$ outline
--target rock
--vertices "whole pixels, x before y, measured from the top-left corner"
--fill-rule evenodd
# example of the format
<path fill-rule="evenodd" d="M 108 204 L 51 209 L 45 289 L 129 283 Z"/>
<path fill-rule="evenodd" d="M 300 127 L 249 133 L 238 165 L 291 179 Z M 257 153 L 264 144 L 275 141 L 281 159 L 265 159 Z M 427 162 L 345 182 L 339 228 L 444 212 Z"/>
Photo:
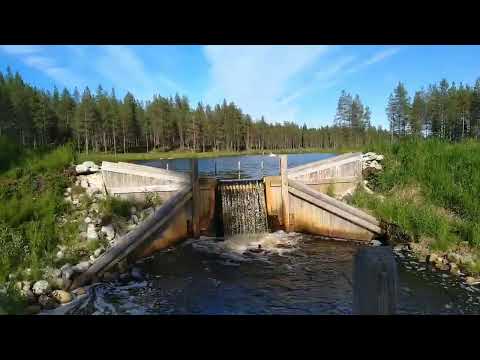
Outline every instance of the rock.
<path fill-rule="evenodd" d="M 133 267 L 130 271 L 130 273 L 131 277 L 135 280 L 140 281 L 144 279 L 144 277 L 140 268 L 136 267 Z"/>
<path fill-rule="evenodd" d="M 136 225 L 139 223 L 139 220 L 137 215 L 133 214 L 131 217 L 131 222 Z"/>
<path fill-rule="evenodd" d="M 90 262 L 92 262 L 92 264 L 95 260 L 95 256 L 91 255 L 89 258 Z"/>
<path fill-rule="evenodd" d="M 380 241 L 376 240 L 372 240 L 371 243 L 372 246 L 381 246 L 382 244 Z"/>
<path fill-rule="evenodd" d="M 87 236 L 86 236 L 88 241 L 93 241 L 98 240 L 98 235 L 96 231 L 95 225 L 90 223 L 87 228 Z"/>
<path fill-rule="evenodd" d="M 86 294 L 86 290 L 82 287 L 80 287 L 72 291 L 73 294 L 77 296 L 85 295 Z"/>
<path fill-rule="evenodd" d="M 97 213 L 98 215 L 99 211 L 99 207 L 98 203 L 93 203 L 90 208 L 90 211 L 93 213 Z"/>
<path fill-rule="evenodd" d="M 71 268 L 71 265 L 68 263 L 64 264 L 60 269 L 61 272 L 63 273 L 63 271 L 69 268 Z"/>
<path fill-rule="evenodd" d="M 51 297 L 47 295 L 40 295 L 38 299 L 38 302 L 42 307 L 43 308 L 48 310 L 53 309 L 57 307 L 57 304 L 55 300 Z"/>
<path fill-rule="evenodd" d="M 36 304 L 32 305 L 30 305 L 25 308 L 24 310 L 24 314 L 27 315 L 33 315 L 38 314 L 41 310 L 41 306 Z"/>
<path fill-rule="evenodd" d="M 29 305 L 30 304 L 35 304 L 37 301 L 36 297 L 33 292 L 32 290 L 28 289 L 29 290 L 22 289 L 21 291 L 21 295 L 25 297 Z"/>
<path fill-rule="evenodd" d="M 154 208 L 150 207 L 144 210 L 144 212 L 145 215 L 143 216 L 146 218 L 154 214 L 155 211 Z"/>
<path fill-rule="evenodd" d="M 71 286 L 73 282 L 71 279 L 63 279 L 63 285 L 62 290 L 68 290 Z"/>
<path fill-rule="evenodd" d="M 43 295 L 47 293 L 50 289 L 50 284 L 45 280 L 39 280 L 41 281 L 37 281 L 33 286 L 33 293 L 36 295 Z"/>
<path fill-rule="evenodd" d="M 133 216 L 134 215 L 137 213 L 137 210 L 135 206 L 132 206 L 130 210 L 130 212 Z"/>
<path fill-rule="evenodd" d="M 76 174 L 79 175 L 85 174 L 89 173 L 89 167 L 83 164 L 78 164 L 80 165 L 76 165 L 75 170 Z"/>
<path fill-rule="evenodd" d="M 99 248 L 95 250 L 94 253 L 95 258 L 97 258 L 104 252 L 104 248 Z"/>
<path fill-rule="evenodd" d="M 87 261 L 83 261 L 72 267 L 73 271 L 76 272 L 82 273 L 86 271 L 90 266 L 90 263 Z"/>
<path fill-rule="evenodd" d="M 84 220 L 84 221 L 86 224 L 90 224 L 92 221 L 93 220 L 89 217 L 86 217 Z"/>
<path fill-rule="evenodd" d="M 480 283 L 480 280 L 470 276 L 467 276 L 465 280 L 468 285 L 475 285 Z"/>
<path fill-rule="evenodd" d="M 62 304 L 69 303 L 71 300 L 72 302 L 72 297 L 70 293 L 66 291 L 60 290 L 56 290 L 52 292 L 52 297 L 58 302 Z"/>
<path fill-rule="evenodd" d="M 110 225 L 102 226 L 100 231 L 105 234 L 106 237 L 109 241 L 114 239 L 115 237 L 115 231 L 112 224 L 108 224 Z"/>
<path fill-rule="evenodd" d="M 56 257 L 58 259 L 63 259 L 64 257 L 64 255 L 63 250 L 62 252 L 61 250 L 57 252 Z"/>

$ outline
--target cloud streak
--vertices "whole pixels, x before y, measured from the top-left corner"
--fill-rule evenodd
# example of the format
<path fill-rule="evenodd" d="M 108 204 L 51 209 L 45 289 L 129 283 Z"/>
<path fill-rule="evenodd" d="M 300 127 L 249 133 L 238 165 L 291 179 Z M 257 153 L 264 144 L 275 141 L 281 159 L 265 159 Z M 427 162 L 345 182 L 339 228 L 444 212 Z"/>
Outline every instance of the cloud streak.
<path fill-rule="evenodd" d="M 321 57 L 329 51 L 329 46 L 207 46 L 202 50 L 209 65 L 209 85 L 205 96 L 207 103 L 220 102 L 225 98 L 236 103 L 246 112 L 257 118 L 264 115 L 269 119 L 278 121 L 293 120 L 299 109 L 291 105 L 291 101 L 285 101 L 289 96 L 293 99 L 296 94 L 289 94 L 290 87 L 295 86 L 298 76 L 308 69 Z"/>

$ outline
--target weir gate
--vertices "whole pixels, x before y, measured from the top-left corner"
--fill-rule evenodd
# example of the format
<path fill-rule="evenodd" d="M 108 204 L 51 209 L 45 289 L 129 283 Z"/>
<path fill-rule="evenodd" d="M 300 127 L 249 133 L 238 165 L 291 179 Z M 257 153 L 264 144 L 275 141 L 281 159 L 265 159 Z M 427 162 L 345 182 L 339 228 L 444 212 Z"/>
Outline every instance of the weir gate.
<path fill-rule="evenodd" d="M 139 198 L 154 194 L 163 201 L 150 217 L 120 239 L 113 247 L 108 250 L 84 273 L 74 280 L 73 288 L 92 282 L 115 265 L 144 257 L 188 238 L 204 236 L 227 237 L 231 235 L 246 233 L 261 233 L 279 230 L 298 232 L 356 241 L 367 242 L 382 234 L 379 221 L 368 214 L 330 196 L 353 190 L 362 182 L 362 153 L 349 153 L 287 169 L 288 156 L 279 156 L 280 176 L 269 176 L 256 180 L 223 180 L 212 177 L 199 177 L 197 160 L 193 159 L 191 173 L 180 172 L 127 163 L 102 162 L 102 176 L 106 192 L 111 196 Z"/>

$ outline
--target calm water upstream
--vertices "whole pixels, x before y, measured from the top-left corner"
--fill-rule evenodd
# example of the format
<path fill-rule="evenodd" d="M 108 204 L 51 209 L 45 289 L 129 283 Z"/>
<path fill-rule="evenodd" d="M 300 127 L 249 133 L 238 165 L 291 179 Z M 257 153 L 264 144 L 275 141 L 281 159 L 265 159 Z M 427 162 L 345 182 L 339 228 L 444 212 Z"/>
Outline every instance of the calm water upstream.
<path fill-rule="evenodd" d="M 143 279 L 127 277 L 114 282 L 95 285 L 92 297 L 74 312 L 78 314 L 351 314 L 353 257 L 359 245 L 296 233 L 287 234 L 281 231 L 276 233 L 234 237 L 224 241 L 212 238 L 188 240 L 173 248 L 164 250 L 135 265 L 143 275 Z M 396 254 L 399 267 L 400 287 L 400 314 L 461 314 L 480 313 L 480 293 L 476 288 L 463 285 L 446 273 L 432 270 L 424 263 L 419 263 L 406 252 Z M 278 175 L 278 158 L 263 156 L 241 156 L 215 159 L 201 159 L 198 164 L 201 174 L 216 175 L 223 178 L 238 178 L 238 161 L 241 161 L 241 178 L 259 178 L 263 175 Z M 289 155 L 289 167 L 325 158 L 332 154 Z M 169 170 L 188 170 L 190 166 L 189 159 L 169 160 Z M 143 161 L 145 165 L 166 168 L 166 161 Z M 264 163 L 263 173 L 261 167 L 262 159 Z M 260 243 L 262 250 L 257 250 Z"/>

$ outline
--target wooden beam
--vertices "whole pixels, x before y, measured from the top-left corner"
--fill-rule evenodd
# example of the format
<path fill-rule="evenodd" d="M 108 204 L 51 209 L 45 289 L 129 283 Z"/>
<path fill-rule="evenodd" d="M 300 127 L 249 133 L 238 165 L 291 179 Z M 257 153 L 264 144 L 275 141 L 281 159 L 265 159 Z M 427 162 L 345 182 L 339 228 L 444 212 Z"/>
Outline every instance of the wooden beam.
<path fill-rule="evenodd" d="M 116 187 L 108 188 L 108 192 L 112 194 L 119 194 L 138 193 L 161 192 L 169 192 L 178 191 L 183 189 L 184 185 L 178 184 L 166 184 L 164 185 L 154 185 L 132 186 Z"/>
<path fill-rule="evenodd" d="M 188 183 L 189 179 L 188 174 L 183 174 L 179 172 L 172 171 L 146 166 L 127 164 L 113 163 L 104 161 L 102 164 L 102 173 L 107 172 L 117 173 L 124 174 L 140 176 L 183 183 Z"/>
<path fill-rule="evenodd" d="M 156 211 L 148 218 L 134 229 L 118 240 L 117 244 L 111 248 L 95 261 L 89 269 L 74 280 L 71 289 L 74 289 L 87 283 L 95 276 L 106 270 L 115 264 L 124 259 L 156 232 L 161 231 L 167 227 L 172 219 L 177 213 L 191 198 L 192 194 L 190 186 L 186 186 L 183 190 L 179 192 L 169 199 Z"/>
<path fill-rule="evenodd" d="M 289 192 L 299 198 L 304 200 L 325 210 L 341 218 L 354 224 L 364 228 L 374 233 L 380 234 L 382 232 L 381 228 L 375 225 L 370 222 L 358 217 L 351 213 L 345 211 L 340 208 L 326 202 L 316 197 L 310 195 L 302 191 L 292 187 L 289 187 Z"/>
<path fill-rule="evenodd" d="M 192 185 L 192 223 L 193 237 L 197 239 L 200 235 L 200 189 L 199 182 L 198 163 L 198 159 L 192 159 L 192 177 L 191 181 Z"/>
<path fill-rule="evenodd" d="M 374 217 L 354 207 L 348 205 L 327 195 L 317 191 L 295 180 L 289 179 L 289 186 L 325 203 L 335 207 L 344 211 L 345 212 L 362 219 L 366 221 L 379 228 L 380 222 Z"/>
<path fill-rule="evenodd" d="M 382 246 L 376 247 L 366 247 L 359 250 L 355 256 L 354 264 L 353 285 L 353 314 L 364 315 L 391 315 L 396 313 L 398 297 L 398 286 L 399 282 L 396 262 L 392 252 L 392 247 Z"/>
<path fill-rule="evenodd" d="M 328 158 L 291 168 L 289 172 L 291 176 L 295 176 L 300 175 L 304 173 L 307 173 L 313 169 L 318 170 L 331 167 L 336 166 L 355 161 L 361 158 L 361 153 L 348 153 L 337 156 Z"/>
<path fill-rule="evenodd" d="M 280 166 L 281 186 L 282 208 L 282 214 L 283 224 L 286 232 L 290 231 L 289 199 L 288 182 L 287 159 L 287 155 L 280 155 Z"/>

